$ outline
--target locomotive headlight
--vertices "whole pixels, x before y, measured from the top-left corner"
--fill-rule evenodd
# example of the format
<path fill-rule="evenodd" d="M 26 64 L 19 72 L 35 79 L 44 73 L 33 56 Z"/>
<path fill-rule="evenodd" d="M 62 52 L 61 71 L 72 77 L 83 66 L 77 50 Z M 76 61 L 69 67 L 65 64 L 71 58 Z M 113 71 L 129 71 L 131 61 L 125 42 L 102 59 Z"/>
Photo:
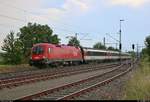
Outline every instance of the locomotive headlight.
<path fill-rule="evenodd" d="M 43 63 L 47 63 L 48 60 L 46 56 L 43 56 L 42 64 Z"/>
<path fill-rule="evenodd" d="M 43 55 L 43 59 L 46 59 L 45 55 L 44 57 Z"/>

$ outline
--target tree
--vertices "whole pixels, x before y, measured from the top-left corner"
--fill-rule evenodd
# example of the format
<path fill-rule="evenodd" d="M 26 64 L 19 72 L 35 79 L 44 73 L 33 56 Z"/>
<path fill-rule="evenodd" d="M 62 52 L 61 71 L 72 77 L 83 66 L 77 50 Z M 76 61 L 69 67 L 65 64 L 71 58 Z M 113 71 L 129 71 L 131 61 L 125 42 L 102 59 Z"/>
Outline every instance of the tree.
<path fill-rule="evenodd" d="M 145 43 L 146 47 L 146 51 L 145 51 L 149 57 L 149 61 L 150 59 L 150 36 L 146 37 Z"/>
<path fill-rule="evenodd" d="M 146 47 L 150 49 L 150 36 L 146 37 L 145 43 Z"/>
<path fill-rule="evenodd" d="M 60 40 L 57 35 L 51 35 L 53 34 L 53 30 L 47 25 L 42 25 L 34 23 L 35 24 L 29 23 L 28 22 L 27 26 L 25 26 L 21 28 L 20 29 L 20 33 L 18 33 L 19 39 L 23 44 L 23 53 L 25 56 L 25 58 L 29 59 L 31 49 L 34 44 L 39 43 L 51 43 L 58 44 Z"/>
<path fill-rule="evenodd" d="M 3 64 L 2 52 L 0 52 L 0 65 Z"/>
<path fill-rule="evenodd" d="M 96 43 L 93 47 L 93 48 L 100 49 L 106 49 L 106 47 L 105 46 L 100 43 L 102 42 L 100 42 Z"/>
<path fill-rule="evenodd" d="M 113 48 L 115 47 L 109 47 L 106 49 L 114 51 L 118 51 L 120 50 Z"/>
<path fill-rule="evenodd" d="M 4 42 L 2 43 L 4 43 L 2 47 L 2 50 L 6 52 L 2 53 L 2 56 L 5 64 L 20 64 L 22 60 L 22 43 L 18 40 L 20 39 L 15 39 L 14 34 L 15 33 L 11 31 L 10 34 L 8 34 L 4 40 Z"/>
<path fill-rule="evenodd" d="M 144 59 L 147 55 L 148 57 L 148 53 L 147 48 L 143 48 L 145 49 L 142 49 L 141 54 Z"/>
<path fill-rule="evenodd" d="M 68 45 L 75 46 L 80 46 L 80 41 L 75 37 L 73 37 L 69 40 Z"/>
<path fill-rule="evenodd" d="M 54 34 L 56 35 L 51 36 L 54 38 L 52 40 L 51 38 L 51 43 L 56 44 L 58 44 L 60 39 L 58 39 L 58 35 Z"/>

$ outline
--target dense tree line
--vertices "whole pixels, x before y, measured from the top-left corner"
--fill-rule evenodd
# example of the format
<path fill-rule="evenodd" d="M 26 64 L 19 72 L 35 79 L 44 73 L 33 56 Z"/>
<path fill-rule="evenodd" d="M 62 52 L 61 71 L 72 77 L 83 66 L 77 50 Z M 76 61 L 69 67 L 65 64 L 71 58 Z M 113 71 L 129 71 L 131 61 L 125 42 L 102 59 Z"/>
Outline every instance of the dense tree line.
<path fill-rule="evenodd" d="M 81 46 L 80 43 L 80 41 L 75 37 L 74 37 L 70 39 L 68 43 L 68 45 L 75 46 Z"/>
<path fill-rule="evenodd" d="M 106 49 L 106 45 L 105 47 L 101 42 L 96 43 L 94 46 L 93 44 L 93 48 L 98 49 Z"/>
<path fill-rule="evenodd" d="M 147 36 L 145 40 L 146 49 L 145 47 L 142 51 L 142 55 L 144 58 L 147 57 L 148 57 L 148 58 L 150 62 L 150 36 Z"/>
<path fill-rule="evenodd" d="M 102 44 L 101 42 L 97 42 L 94 46 L 93 44 L 93 48 L 98 49 L 107 50 L 118 51 L 120 50 L 113 48 L 115 47 L 111 47 L 111 46 L 107 48 L 107 47 Z"/>
<path fill-rule="evenodd" d="M 6 63 L 11 64 L 17 64 L 21 63 L 22 58 L 22 54 L 23 46 L 21 42 L 20 42 L 18 38 L 17 40 L 14 36 L 14 32 L 11 31 L 10 34 L 8 34 L 6 38 L 4 40 L 4 45 L 2 46 L 2 50 L 5 51 L 2 55 L 4 62 L 4 63 L 8 64 Z"/>
<path fill-rule="evenodd" d="M 17 36 L 17 38 L 15 38 L 15 33 L 12 31 L 8 34 L 6 38 L 4 39 L 2 49 L 5 52 L 2 55 L 5 64 L 14 64 L 27 63 L 29 59 L 32 46 L 37 43 L 48 43 L 59 44 L 60 40 L 56 34 L 53 34 L 53 30 L 47 25 L 42 25 L 34 23 L 35 24 L 29 23 L 28 22 L 27 26 L 22 27 L 18 33 L 16 34 Z"/>

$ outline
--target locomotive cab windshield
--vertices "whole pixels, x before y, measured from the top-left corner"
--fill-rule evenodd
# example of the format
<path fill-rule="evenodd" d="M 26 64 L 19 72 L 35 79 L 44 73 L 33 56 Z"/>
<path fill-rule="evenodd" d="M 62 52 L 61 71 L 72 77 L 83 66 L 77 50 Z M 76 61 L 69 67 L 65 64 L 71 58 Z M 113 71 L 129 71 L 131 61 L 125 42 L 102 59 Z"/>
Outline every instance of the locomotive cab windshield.
<path fill-rule="evenodd" d="M 43 54 L 44 52 L 44 48 L 41 46 L 37 46 L 33 48 L 32 53 L 35 54 Z"/>

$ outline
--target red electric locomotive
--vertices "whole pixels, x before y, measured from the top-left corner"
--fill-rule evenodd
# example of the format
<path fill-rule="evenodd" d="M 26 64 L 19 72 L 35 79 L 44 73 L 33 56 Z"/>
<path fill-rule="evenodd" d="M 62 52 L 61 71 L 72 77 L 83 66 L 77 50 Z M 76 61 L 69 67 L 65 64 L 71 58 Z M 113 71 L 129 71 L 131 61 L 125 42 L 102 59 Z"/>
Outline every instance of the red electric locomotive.
<path fill-rule="evenodd" d="M 121 57 L 119 53 L 120 52 L 115 51 L 103 50 L 87 48 L 78 47 L 72 46 L 62 45 L 58 45 L 46 43 L 39 43 L 41 44 L 37 44 L 32 47 L 32 53 L 30 61 L 30 65 L 31 65 L 35 66 L 40 67 L 44 65 L 57 65 L 67 63 L 65 64 L 77 63 L 81 63 L 85 62 L 86 63 L 94 61 L 110 60 L 111 61 L 115 60 L 116 61 L 120 59 L 121 58 L 123 60 L 127 60 L 131 59 L 131 58 L 130 54 L 125 53 L 121 53 Z"/>
<path fill-rule="evenodd" d="M 32 47 L 32 52 L 31 50 L 32 55 L 30 59 L 30 65 L 38 66 L 43 65 L 50 65 L 54 64 L 63 63 L 68 62 L 66 63 L 78 62 L 82 62 L 83 60 L 83 55 L 81 51 L 80 47 L 69 46 L 63 45 L 58 45 L 46 43 L 39 43 L 41 44 L 37 44 Z"/>

